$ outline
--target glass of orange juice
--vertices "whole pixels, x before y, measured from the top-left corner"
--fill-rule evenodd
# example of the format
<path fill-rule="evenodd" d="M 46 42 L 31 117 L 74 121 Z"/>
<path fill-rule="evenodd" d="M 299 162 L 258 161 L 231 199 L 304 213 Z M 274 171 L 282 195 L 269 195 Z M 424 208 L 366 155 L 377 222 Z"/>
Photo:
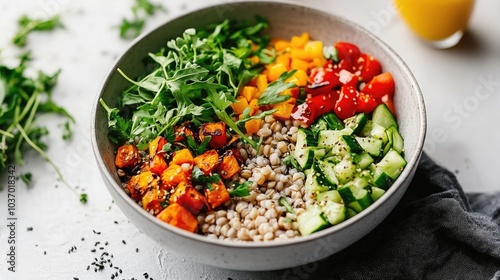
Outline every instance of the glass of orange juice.
<path fill-rule="evenodd" d="M 395 0 L 395 5 L 401 16 L 410 28 L 421 38 L 427 41 L 432 45 L 439 48 L 447 48 L 456 45 L 462 37 L 467 27 L 468 22 L 473 10 L 475 0 Z"/>

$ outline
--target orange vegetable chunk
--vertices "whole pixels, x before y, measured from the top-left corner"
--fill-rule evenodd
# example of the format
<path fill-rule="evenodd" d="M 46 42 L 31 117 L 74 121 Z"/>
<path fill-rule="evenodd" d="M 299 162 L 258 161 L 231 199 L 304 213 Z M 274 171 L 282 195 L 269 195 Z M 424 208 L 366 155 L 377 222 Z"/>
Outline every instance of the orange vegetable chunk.
<path fill-rule="evenodd" d="M 239 163 L 236 158 L 233 154 L 231 150 L 227 150 L 222 157 L 222 161 L 217 168 L 217 172 L 218 172 L 222 179 L 228 179 L 232 177 L 236 174 L 241 170 Z"/>
<path fill-rule="evenodd" d="M 220 163 L 221 162 L 218 154 L 216 150 L 210 150 L 206 151 L 202 154 L 194 158 L 195 165 L 203 171 L 205 175 L 209 175 L 213 170 L 215 170 Z"/>
<path fill-rule="evenodd" d="M 224 122 L 218 122 L 216 123 L 205 123 L 200 126 L 199 135 L 200 140 L 203 141 L 206 136 L 211 136 L 211 139 L 209 143 L 209 146 L 213 148 L 221 148 L 225 146 L 227 144 L 226 125 Z"/>
<path fill-rule="evenodd" d="M 205 189 L 205 195 L 207 199 L 207 201 L 209 205 L 212 209 L 217 207 L 224 203 L 230 199 L 230 195 L 222 181 L 217 182 L 219 183 L 211 183 L 212 189 L 211 191 L 209 188 Z"/>
<path fill-rule="evenodd" d="M 196 215 L 204 208 L 206 204 L 205 197 L 194 188 L 193 186 L 189 185 L 185 182 L 182 182 L 177 185 L 174 192 L 170 197 L 170 203 L 177 203 L 181 205 L 191 212 L 192 214 Z"/>
<path fill-rule="evenodd" d="M 163 155 L 161 154 L 155 154 L 150 163 L 150 167 L 149 170 L 154 173 L 158 175 L 161 175 L 166 168 L 168 167 Z"/>
<path fill-rule="evenodd" d="M 245 128 L 247 133 L 250 134 L 254 134 L 258 132 L 262 126 L 262 119 L 252 119 L 245 122 Z"/>
<path fill-rule="evenodd" d="M 185 208 L 181 205 L 177 203 L 172 203 L 157 215 L 156 217 L 161 220 L 179 228 L 186 230 L 190 232 L 197 232 L 198 222 L 195 216 Z"/>
<path fill-rule="evenodd" d="M 233 108 L 234 113 L 238 115 L 242 114 L 244 110 L 249 106 L 248 101 L 245 97 L 241 96 L 237 96 L 239 97 L 236 97 L 236 101 L 230 106 Z"/>
<path fill-rule="evenodd" d="M 171 164 L 181 165 L 185 163 L 191 164 L 191 166 L 194 162 L 194 159 L 189 149 L 185 148 L 174 152 L 174 155 L 170 163 Z"/>
<path fill-rule="evenodd" d="M 164 191 L 161 190 L 157 188 L 153 189 L 151 189 L 147 192 L 146 192 L 142 198 L 142 205 L 145 210 L 155 215 L 162 211 L 163 207 L 161 206 L 161 202 L 164 202 Z"/>
<path fill-rule="evenodd" d="M 178 185 L 179 183 L 184 182 L 188 182 L 190 179 L 190 174 L 187 174 L 182 168 L 182 167 L 176 164 L 170 164 L 169 166 L 161 175 L 162 184 L 162 188 L 169 190 Z"/>
<path fill-rule="evenodd" d="M 130 169 L 134 167 L 140 163 L 141 157 L 138 150 L 134 145 L 127 144 L 118 148 L 115 158 L 115 165 L 117 168 L 124 169 Z"/>
<path fill-rule="evenodd" d="M 152 158 L 159 152 L 163 149 L 163 147 L 167 142 L 165 138 L 161 136 L 159 136 L 149 143 L 149 156 Z"/>

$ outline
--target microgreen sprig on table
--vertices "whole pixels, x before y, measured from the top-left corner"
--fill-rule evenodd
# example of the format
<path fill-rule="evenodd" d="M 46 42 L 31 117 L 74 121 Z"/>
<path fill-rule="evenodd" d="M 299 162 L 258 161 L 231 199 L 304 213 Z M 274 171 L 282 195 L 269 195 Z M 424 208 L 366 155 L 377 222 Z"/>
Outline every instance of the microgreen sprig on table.
<path fill-rule="evenodd" d="M 167 42 L 167 48 L 157 53 L 150 53 L 152 71 L 138 80 L 128 76 L 120 69 L 116 70 L 133 85 L 122 93 L 115 108 L 108 106 L 104 100 L 99 101 L 108 113 L 109 139 L 115 143 L 134 142 L 140 147 L 146 147 L 148 143 L 159 135 L 171 138 L 175 126 L 185 121 L 190 121 L 196 125 L 217 120 L 225 121 L 226 125 L 254 148 L 259 149 L 259 142 L 246 135 L 241 129 L 242 120 L 238 121 L 233 120 L 231 105 L 242 87 L 261 72 L 263 64 L 254 64 L 250 58 L 254 56 L 265 57 L 267 61 L 273 61 L 275 53 L 266 49 L 270 38 L 261 32 L 268 27 L 268 20 L 258 17 L 254 21 L 245 21 L 239 22 L 227 20 L 199 30 L 188 29 L 179 37 Z M 287 73 L 269 89 L 267 104 L 276 103 L 277 90 L 291 87 L 284 81 L 291 73 Z M 255 116 L 244 115 L 245 120 L 264 117 L 274 112 L 270 110 Z"/>
<path fill-rule="evenodd" d="M 132 39 L 136 37 L 141 33 L 145 23 L 146 18 L 155 14 L 157 10 L 164 10 L 163 6 L 153 4 L 147 0 L 135 0 L 135 2 L 131 9 L 134 16 L 131 19 L 123 18 L 120 27 L 120 37 L 124 39 Z"/>
<path fill-rule="evenodd" d="M 61 181 L 67 185 L 59 169 L 46 153 L 47 144 L 41 138 L 49 133 L 48 129 L 39 123 L 41 116 L 50 113 L 61 115 L 66 119 L 64 126 L 63 139 L 68 140 L 71 134 L 70 123 L 74 123 L 74 119 L 65 109 L 54 102 L 52 98 L 52 93 L 57 81 L 60 71 L 50 75 L 39 70 L 36 77 L 30 77 L 26 74 L 27 64 L 30 59 L 29 53 L 25 53 L 19 59 L 19 64 L 13 68 L 0 64 L 0 169 L 5 169 L 8 164 L 15 163 L 21 165 L 25 163 L 24 153 L 27 149 L 31 149 L 37 152 L 53 167 Z M 32 177 L 31 173 L 21 174 L 21 179 L 28 185 L 31 181 Z"/>
<path fill-rule="evenodd" d="M 20 47 L 24 47 L 26 44 L 28 35 L 34 31 L 50 31 L 58 27 L 63 27 L 59 16 L 56 15 L 48 19 L 33 19 L 25 15 L 18 20 L 19 29 L 12 40 L 13 44 Z"/>

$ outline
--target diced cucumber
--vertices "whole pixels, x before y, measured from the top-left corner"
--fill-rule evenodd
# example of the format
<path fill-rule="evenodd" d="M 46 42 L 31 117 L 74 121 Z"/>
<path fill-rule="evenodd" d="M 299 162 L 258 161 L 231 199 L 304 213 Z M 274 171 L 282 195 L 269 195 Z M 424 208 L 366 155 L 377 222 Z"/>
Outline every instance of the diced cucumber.
<path fill-rule="evenodd" d="M 347 206 L 346 213 L 347 218 L 355 217 L 354 216 L 358 213 L 352 209 L 348 207 Z"/>
<path fill-rule="evenodd" d="M 392 149 L 381 159 L 381 161 L 380 162 L 376 164 L 376 169 L 379 169 L 385 173 L 394 180 L 399 176 L 403 169 L 406 165 L 406 160 L 396 151 Z"/>
<path fill-rule="evenodd" d="M 346 208 L 344 204 L 331 201 L 327 201 L 324 205 L 320 206 L 326 219 L 331 225 L 335 225 L 345 220 L 346 218 Z"/>
<path fill-rule="evenodd" d="M 322 175 L 317 173 L 319 172 L 312 170 L 308 174 L 306 178 L 305 185 L 306 190 L 309 192 L 316 192 L 314 193 L 327 191 L 330 189 L 324 177 L 319 177 Z"/>
<path fill-rule="evenodd" d="M 297 134 L 297 141 L 295 146 L 294 157 L 299 165 L 303 170 L 308 168 L 312 165 L 314 158 L 314 151 L 310 149 L 318 144 L 317 143 L 311 131 L 299 127 Z"/>
<path fill-rule="evenodd" d="M 373 123 L 371 119 L 368 119 L 366 123 L 362 130 L 359 134 L 362 137 L 366 137 L 371 135 L 371 131 L 373 126 Z"/>
<path fill-rule="evenodd" d="M 359 168 L 363 170 L 369 167 L 374 161 L 373 157 L 368 153 L 366 152 L 362 152 L 357 156 L 357 160 L 356 163 Z"/>
<path fill-rule="evenodd" d="M 351 135 L 342 135 L 342 140 L 345 141 L 345 142 L 349 148 L 349 152 L 351 153 L 355 153 L 357 154 L 363 152 L 363 149 L 357 141 L 355 137 Z"/>
<path fill-rule="evenodd" d="M 373 176 L 373 184 L 378 187 L 384 189 L 386 189 L 393 181 L 393 179 L 388 175 L 380 169 L 376 169 Z"/>
<path fill-rule="evenodd" d="M 371 197 L 369 191 L 364 188 L 360 188 L 354 185 L 345 186 L 337 190 L 342 198 L 345 204 L 350 208 L 354 210 L 359 213 L 373 203 L 373 199 Z"/>
<path fill-rule="evenodd" d="M 365 113 L 360 113 L 356 115 L 348 118 L 344 120 L 344 122 L 345 126 L 350 128 L 353 130 L 353 134 L 359 134 L 363 129 L 368 119 Z"/>
<path fill-rule="evenodd" d="M 338 188 L 338 192 L 340 195 L 342 199 L 345 204 L 348 204 L 352 202 L 356 201 L 356 199 L 353 194 L 350 188 L 345 186 L 341 186 L 343 187 Z"/>
<path fill-rule="evenodd" d="M 346 129 L 338 130 L 330 130 L 320 131 L 318 137 L 318 147 L 327 148 L 332 148 L 338 141 L 342 135 L 348 135 L 352 134 L 352 130 L 349 128 L 344 128 Z"/>
<path fill-rule="evenodd" d="M 301 214 L 297 217 L 298 229 L 301 235 L 305 236 L 322 229 L 328 226 L 329 224 L 323 217 L 321 208 L 317 205 L 311 205 Z"/>
<path fill-rule="evenodd" d="M 346 187 L 352 187 L 355 189 L 365 189 L 369 184 L 369 183 L 365 178 L 357 177 L 355 178 L 349 182 L 344 185 Z"/>
<path fill-rule="evenodd" d="M 328 190 L 330 191 L 320 192 L 318 193 L 316 197 L 316 200 L 320 202 L 321 201 L 331 201 L 335 202 L 340 203 L 342 202 L 342 198 L 337 190 Z"/>
<path fill-rule="evenodd" d="M 356 166 L 351 160 L 347 159 L 342 159 L 334 168 L 334 172 L 336 177 L 339 181 L 341 183 L 346 183 L 352 180 L 355 176 L 357 167 Z"/>
<path fill-rule="evenodd" d="M 327 124 L 328 129 L 333 130 L 340 130 L 344 129 L 344 123 L 333 113 L 328 113 L 321 116 L 320 119 L 324 120 Z"/>
<path fill-rule="evenodd" d="M 378 200 L 385 192 L 385 190 L 374 186 L 372 186 L 371 189 L 371 197 L 373 200 L 374 201 Z"/>
<path fill-rule="evenodd" d="M 395 126 L 393 126 L 387 129 L 387 134 L 391 136 L 390 137 L 392 144 L 392 148 L 396 151 L 401 154 L 403 150 L 404 146 L 404 141 L 398 130 Z"/>
<path fill-rule="evenodd" d="M 377 139 L 381 141 L 383 145 L 387 143 L 388 143 L 389 140 L 387 135 L 386 130 L 384 127 L 377 124 L 373 123 L 370 135 L 372 138 Z"/>
<path fill-rule="evenodd" d="M 362 149 L 368 153 L 373 156 L 378 157 L 382 154 L 382 144 L 383 144 L 382 140 L 377 139 L 370 137 L 355 137 L 355 140 L 356 138 L 358 144 L 362 147 Z"/>
<path fill-rule="evenodd" d="M 329 183 L 332 186 L 337 186 L 339 183 L 338 179 L 336 177 L 334 169 L 334 164 L 323 161 L 317 161 L 317 164 L 320 170 L 320 172 L 322 172 L 325 178 Z"/>
<path fill-rule="evenodd" d="M 382 103 L 375 108 L 372 114 L 372 118 L 373 124 L 376 124 L 381 126 L 387 129 L 392 126 L 398 127 L 396 120 L 391 112 L 387 106 L 383 103 Z"/>
<path fill-rule="evenodd" d="M 317 147 L 312 147 L 310 148 L 314 153 L 314 158 L 317 159 L 321 159 L 325 157 L 326 153 L 326 149 Z"/>
<path fill-rule="evenodd" d="M 316 137 L 318 135 L 320 131 L 328 130 L 328 123 L 322 118 L 318 118 L 309 128 L 313 133 Z"/>

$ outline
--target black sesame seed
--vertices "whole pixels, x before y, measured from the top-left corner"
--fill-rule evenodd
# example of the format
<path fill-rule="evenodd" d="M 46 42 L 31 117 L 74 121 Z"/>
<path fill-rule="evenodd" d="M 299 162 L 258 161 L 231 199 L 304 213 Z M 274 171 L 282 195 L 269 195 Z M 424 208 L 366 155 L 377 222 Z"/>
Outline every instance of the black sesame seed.
<path fill-rule="evenodd" d="M 125 240 L 122 240 L 122 243 L 125 244 L 126 244 Z"/>
<path fill-rule="evenodd" d="M 33 227 L 29 227 L 28 226 L 27 231 L 32 231 L 33 229 Z"/>
<path fill-rule="evenodd" d="M 87 268 L 88 271 L 90 269 L 90 265 L 88 265 Z"/>
<path fill-rule="evenodd" d="M 136 248 L 136 252 L 139 252 L 139 250 L 140 249 Z"/>
<path fill-rule="evenodd" d="M 115 224 L 118 224 L 118 221 L 114 221 Z"/>
<path fill-rule="evenodd" d="M 96 252 L 96 249 L 92 249 L 91 252 Z"/>
<path fill-rule="evenodd" d="M 109 244 L 106 240 L 105 245 L 106 246 Z"/>

